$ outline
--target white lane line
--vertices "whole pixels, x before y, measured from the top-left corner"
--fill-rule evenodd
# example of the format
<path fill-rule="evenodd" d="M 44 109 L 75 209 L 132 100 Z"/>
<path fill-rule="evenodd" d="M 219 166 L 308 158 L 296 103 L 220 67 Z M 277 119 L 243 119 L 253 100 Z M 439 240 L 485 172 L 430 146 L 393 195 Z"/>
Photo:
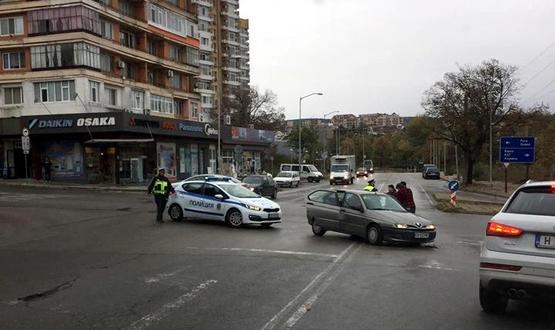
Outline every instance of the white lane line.
<path fill-rule="evenodd" d="M 339 256 L 335 254 L 314 253 L 312 252 L 297 251 L 277 250 L 262 249 L 250 248 L 212 248 L 190 247 L 184 247 L 187 249 L 196 250 L 219 251 L 223 251 L 246 252 L 260 253 L 279 254 L 291 255 L 308 256 L 312 256 L 332 258 L 336 258 Z"/>
<path fill-rule="evenodd" d="M 158 274 L 152 277 L 145 279 L 145 283 L 149 284 L 156 283 L 160 282 L 160 281 L 174 276 L 178 274 L 181 271 L 177 271 L 169 273 L 164 273 Z"/>
<path fill-rule="evenodd" d="M 422 185 L 418 184 L 420 185 L 418 185 L 421 190 L 425 195 L 431 206 L 435 206 L 435 203 L 433 202 L 431 198 L 427 192 L 422 186 Z"/>
<path fill-rule="evenodd" d="M 286 322 L 285 325 L 286 328 L 290 328 L 294 327 L 297 322 L 309 311 L 322 293 L 334 282 L 341 272 L 345 266 L 345 263 L 341 263 L 340 266 L 335 269 L 331 275 L 327 277 L 321 285 L 317 288 L 315 293 L 306 300 L 293 314 Z M 362 245 L 359 245 L 349 256 L 350 258 L 360 249 Z"/>
<path fill-rule="evenodd" d="M 209 288 L 213 284 L 217 283 L 217 280 L 208 280 L 198 285 L 190 291 L 180 296 L 174 301 L 164 304 L 161 308 L 154 312 L 146 315 L 141 318 L 130 325 L 128 329 L 138 330 L 143 329 L 150 327 L 154 323 L 159 321 L 166 317 L 172 310 L 182 307 L 186 303 L 196 298 L 200 292 Z"/>
<path fill-rule="evenodd" d="M 347 254 L 353 247 L 356 243 L 352 243 L 344 250 L 343 250 L 333 262 L 321 272 L 317 275 L 290 301 L 276 314 L 262 327 L 262 330 L 268 330 L 273 329 L 277 326 L 278 322 L 288 311 L 291 307 L 298 303 L 298 302 L 304 294 L 315 287 L 317 283 L 331 272 L 336 264 L 344 259 Z"/>

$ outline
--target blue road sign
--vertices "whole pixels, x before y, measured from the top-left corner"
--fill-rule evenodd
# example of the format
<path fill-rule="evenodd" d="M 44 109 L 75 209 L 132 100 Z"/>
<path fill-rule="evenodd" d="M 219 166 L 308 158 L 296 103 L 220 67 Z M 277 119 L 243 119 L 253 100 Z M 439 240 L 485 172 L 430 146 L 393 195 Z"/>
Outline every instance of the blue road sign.
<path fill-rule="evenodd" d="M 460 188 L 460 182 L 455 180 L 448 182 L 448 187 L 450 191 L 454 192 L 459 190 Z"/>
<path fill-rule="evenodd" d="M 535 161 L 535 137 L 501 137 L 500 142 L 499 154 L 499 158 L 500 162 L 505 163 L 520 163 L 529 164 Z"/>

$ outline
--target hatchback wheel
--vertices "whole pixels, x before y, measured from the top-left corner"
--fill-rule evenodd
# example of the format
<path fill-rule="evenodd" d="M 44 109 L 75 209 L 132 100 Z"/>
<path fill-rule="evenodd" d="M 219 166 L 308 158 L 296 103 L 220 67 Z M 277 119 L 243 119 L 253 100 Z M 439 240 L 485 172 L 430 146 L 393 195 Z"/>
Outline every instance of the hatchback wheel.
<path fill-rule="evenodd" d="M 181 207 L 177 204 L 172 204 L 169 209 L 168 211 L 170 218 L 174 221 L 182 221 L 183 219 L 183 211 Z"/>
<path fill-rule="evenodd" d="M 312 226 L 312 230 L 314 234 L 314 235 L 319 236 L 323 236 L 325 234 L 326 230 L 322 227 L 316 224 L 314 220 L 313 219 Z"/>
<path fill-rule="evenodd" d="M 378 224 L 374 224 L 368 227 L 367 236 L 368 242 L 372 245 L 382 245 L 383 243 L 383 237 L 381 229 Z"/>
<path fill-rule="evenodd" d="M 229 211 L 226 218 L 226 222 L 232 227 L 237 228 L 241 226 L 242 224 L 242 216 L 241 212 L 235 209 L 234 209 L 230 211 Z"/>
<path fill-rule="evenodd" d="M 486 313 L 499 314 L 504 313 L 508 304 L 508 298 L 494 291 L 488 290 L 484 288 L 480 285 L 479 294 L 480 304 L 482 308 Z"/>

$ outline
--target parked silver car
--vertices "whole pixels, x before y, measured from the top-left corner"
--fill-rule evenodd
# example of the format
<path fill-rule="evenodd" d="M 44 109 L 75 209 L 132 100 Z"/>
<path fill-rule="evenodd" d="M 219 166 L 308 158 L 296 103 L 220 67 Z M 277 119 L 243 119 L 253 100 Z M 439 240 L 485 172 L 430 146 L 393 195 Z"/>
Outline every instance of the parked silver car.
<path fill-rule="evenodd" d="M 500 313 L 505 311 L 509 299 L 544 298 L 551 301 L 555 300 L 555 181 L 528 183 L 518 188 L 509 199 L 500 212 L 493 217 L 487 225 L 485 240 L 481 250 L 479 295 L 481 305 L 484 311 L 492 313 Z"/>
<path fill-rule="evenodd" d="M 308 222 L 311 226 L 314 234 L 318 236 L 324 235 L 326 231 L 332 231 L 355 235 L 368 240 L 370 244 L 381 245 L 384 241 L 395 242 L 426 243 L 434 241 L 436 234 L 436 228 L 430 221 L 407 211 L 391 196 L 382 193 L 348 190 L 323 189 L 312 192 L 307 196 L 306 205 Z"/>

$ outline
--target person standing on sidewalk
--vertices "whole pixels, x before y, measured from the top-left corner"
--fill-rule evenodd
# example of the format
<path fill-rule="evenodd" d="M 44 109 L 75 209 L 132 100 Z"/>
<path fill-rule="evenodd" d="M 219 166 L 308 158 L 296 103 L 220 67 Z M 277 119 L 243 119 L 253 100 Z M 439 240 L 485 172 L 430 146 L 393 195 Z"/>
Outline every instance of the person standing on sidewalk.
<path fill-rule="evenodd" d="M 156 221 L 162 224 L 163 220 L 163 213 L 166 207 L 169 195 L 175 193 L 175 191 L 169 180 L 165 175 L 165 169 L 161 168 L 158 171 L 158 175 L 153 178 L 148 187 L 148 194 L 154 194 L 154 198 L 157 209 L 157 216 Z"/>
<path fill-rule="evenodd" d="M 403 181 L 398 184 L 397 185 L 397 191 L 396 196 L 401 205 L 408 211 L 412 213 L 415 213 L 415 205 L 412 191 L 406 187 L 406 182 Z"/>
<path fill-rule="evenodd" d="M 44 177 L 45 181 L 51 181 L 51 171 L 52 163 L 49 157 L 47 156 L 46 156 L 43 163 L 44 171 Z"/>

